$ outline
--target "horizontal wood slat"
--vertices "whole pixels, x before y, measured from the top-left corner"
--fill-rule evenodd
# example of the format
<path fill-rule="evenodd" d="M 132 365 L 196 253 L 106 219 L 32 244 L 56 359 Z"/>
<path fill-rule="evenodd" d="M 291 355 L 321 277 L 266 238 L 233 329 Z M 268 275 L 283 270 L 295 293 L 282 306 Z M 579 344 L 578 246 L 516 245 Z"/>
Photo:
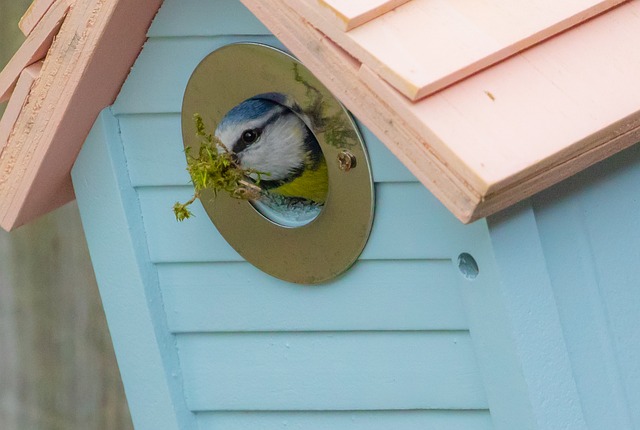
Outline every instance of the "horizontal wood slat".
<path fill-rule="evenodd" d="M 115 114 L 156 113 L 181 113 L 183 95 L 188 81 L 195 68 L 202 59 L 214 50 L 231 43 L 242 42 L 259 42 L 284 49 L 283 45 L 273 36 L 236 36 L 157 38 L 153 38 L 148 40 L 136 61 L 125 83 L 119 96 L 112 107 Z M 153 75 L 153 79 L 148 78 Z M 139 96 L 144 93 L 144 97 Z"/>
<path fill-rule="evenodd" d="M 251 331 L 404 330 L 463 330 L 468 328 L 458 286 L 460 276 L 451 260 L 412 260 L 408 261 L 360 261 L 344 275 L 326 286 L 306 287 L 285 283 L 267 275 L 247 263 L 177 264 L 157 265 L 169 328 L 173 332 Z M 392 307 L 396 312 L 387 312 Z"/>
<path fill-rule="evenodd" d="M 177 335 L 177 339 L 188 406 L 192 411 L 215 410 L 306 410 L 485 409 L 487 405 L 470 338 L 468 332 L 394 332 L 322 333 L 303 332 L 299 333 L 246 333 Z"/>
<path fill-rule="evenodd" d="M 485 0 L 481 2 L 458 0 L 413 0 L 384 15 L 346 33 L 335 25 L 335 19 L 327 20 L 322 8 L 333 18 L 335 13 L 306 0 L 284 0 L 287 4 L 303 18 L 319 29 L 348 52 L 373 70 L 404 95 L 412 100 L 421 99 L 558 33 L 621 3 L 626 0 L 531 0 L 524 2 L 515 2 L 511 0 Z"/>
<path fill-rule="evenodd" d="M 372 233 L 361 257 L 365 259 L 435 259 L 456 257 L 476 230 L 476 226 L 463 226 L 419 183 L 383 183 L 376 187 L 377 204 Z M 139 188 L 138 192 L 148 238 L 151 261 L 156 262 L 187 262 L 242 261 L 241 257 L 233 250 L 219 233 L 198 202 L 193 205 L 194 218 L 178 224 L 171 209 L 175 201 L 187 201 L 194 189 L 190 186 L 167 188 Z"/>
<path fill-rule="evenodd" d="M 161 115 L 123 115 L 119 117 L 121 128 L 122 138 L 125 143 L 125 151 L 132 183 L 135 187 L 146 186 L 178 186 L 191 183 L 186 168 L 186 160 L 183 152 L 181 128 L 181 118 L 179 114 L 163 114 Z M 407 182 L 416 181 L 415 177 L 408 171 L 370 131 L 363 126 L 359 126 L 366 143 L 373 171 L 374 181 L 379 182 Z"/>
<path fill-rule="evenodd" d="M 486 410 L 404 410 L 402 411 L 295 411 L 259 412 L 253 411 L 231 412 L 204 412 L 196 414 L 200 430 L 244 430 L 249 429 L 272 430 L 281 430 L 285 428 L 293 430 L 414 430 L 493 430 L 493 426 L 490 413 Z"/>

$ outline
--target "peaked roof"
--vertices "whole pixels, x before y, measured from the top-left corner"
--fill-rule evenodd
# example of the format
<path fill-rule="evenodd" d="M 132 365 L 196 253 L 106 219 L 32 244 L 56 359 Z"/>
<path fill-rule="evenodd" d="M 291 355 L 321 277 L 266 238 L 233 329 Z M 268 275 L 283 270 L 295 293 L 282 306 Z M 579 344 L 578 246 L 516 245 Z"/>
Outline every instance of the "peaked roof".
<path fill-rule="evenodd" d="M 146 32 L 162 0 L 36 0 L 23 19 L 22 23 L 35 22 L 24 43 L 0 74 L 0 101 L 4 101 L 13 93 L 2 121 L 3 125 L 0 130 L 12 130 L 0 135 L 0 225 L 8 231 L 58 207 L 74 198 L 70 177 L 70 170 L 83 143 L 100 111 L 114 101 L 146 38 Z M 23 67 L 44 58 L 42 68 L 25 98 L 25 91 L 15 91 L 19 78 L 31 79 L 22 72 Z M 22 30 L 32 27 L 23 25 Z"/>
<path fill-rule="evenodd" d="M 348 107 L 464 223 L 506 207 L 640 140 L 640 50 L 640 0 L 486 0 L 480 3 L 448 0 L 240 0 Z M 36 0 L 20 23 L 28 38 L 0 75 L 0 101 L 13 94 L 0 126 L 0 226 L 9 230 L 74 198 L 68 173 L 99 111 L 112 103 L 144 43 L 146 32 L 162 0 Z M 44 58 L 42 65 L 27 67 Z"/>

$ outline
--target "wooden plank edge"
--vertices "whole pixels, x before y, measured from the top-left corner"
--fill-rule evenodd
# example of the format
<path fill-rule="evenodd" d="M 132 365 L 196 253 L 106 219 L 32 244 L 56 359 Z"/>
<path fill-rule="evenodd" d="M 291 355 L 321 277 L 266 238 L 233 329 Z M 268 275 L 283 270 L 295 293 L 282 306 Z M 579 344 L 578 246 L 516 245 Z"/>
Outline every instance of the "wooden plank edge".
<path fill-rule="evenodd" d="M 640 143 L 640 124 L 634 128 L 616 136 L 587 151 L 554 166 L 540 173 L 497 193 L 485 196 L 470 217 L 470 222 L 486 217 L 495 213 L 558 183 L 615 154 L 635 144 Z M 636 116 L 636 120 L 640 122 L 640 111 Z"/>
<path fill-rule="evenodd" d="M 461 68 L 431 79 L 427 82 L 415 85 L 410 79 L 383 63 L 375 56 L 349 37 L 349 35 L 334 25 L 331 19 L 311 6 L 305 0 L 285 0 L 289 7 L 321 32 L 325 34 L 351 55 L 358 59 L 411 101 L 417 101 L 435 93 L 493 65 L 582 23 L 629 0 L 604 0 L 597 5 L 565 19 L 516 43 L 511 44 L 487 56 L 481 58 Z"/>
<path fill-rule="evenodd" d="M 555 169 L 556 166 L 562 165 L 571 160 L 578 158 L 583 154 L 592 150 L 609 144 L 620 136 L 625 135 L 640 127 L 640 109 L 638 112 L 615 122 L 606 127 L 575 142 L 562 150 L 555 153 L 546 159 L 538 161 L 536 164 L 529 167 L 490 185 L 482 194 L 489 196 L 503 192 L 511 187 L 527 181 L 547 171 Z M 608 155 L 613 155 L 616 151 Z"/>
<path fill-rule="evenodd" d="M 27 222 L 54 209 L 69 200 L 65 192 L 71 168 L 79 151 L 101 109 L 112 104 L 138 55 L 146 39 L 146 33 L 161 4 L 161 0 L 151 0 L 140 2 L 133 0 L 96 0 L 79 4 L 72 11 L 77 29 L 69 24 L 64 36 L 57 40 L 43 67 L 43 73 L 48 79 L 40 79 L 34 88 L 36 102 L 27 104 L 18 118 L 14 133 L 7 147 L 12 153 L 0 156 L 0 163 L 3 167 L 0 182 L 0 224 L 6 229 Z M 56 71 L 60 69 L 59 60 L 74 58 L 73 77 L 64 77 L 71 85 L 60 97 L 49 92 L 51 86 L 60 85 Z M 84 46 L 70 46 L 78 31 L 87 33 Z M 71 21 L 71 14 L 62 29 Z"/>
<path fill-rule="evenodd" d="M 0 154 L 8 141 L 20 112 L 26 103 L 33 84 L 39 75 L 42 65 L 42 60 L 25 68 L 20 75 L 14 90 L 12 93 L 3 115 L 0 119 Z"/>
<path fill-rule="evenodd" d="M 564 19 L 522 40 L 507 46 L 455 72 L 435 80 L 431 83 L 423 86 L 409 85 L 406 79 L 402 75 L 394 73 L 391 69 L 385 67 L 378 69 L 381 76 L 412 101 L 415 102 L 434 94 L 474 74 L 482 71 L 512 56 L 516 55 L 561 33 L 567 31 L 620 5 L 629 0 L 609 0 L 603 1 L 592 7 Z M 401 88 L 406 89 L 401 92 Z"/>
<path fill-rule="evenodd" d="M 449 174 L 458 177 L 479 196 L 485 195 L 490 185 L 466 163 L 443 141 L 433 132 L 429 126 L 416 117 L 412 110 L 413 104 L 405 97 L 366 65 L 362 64 L 358 70 L 357 75 L 362 85 L 366 86 L 390 107 L 389 109 L 395 112 L 403 118 L 420 138 L 420 144 L 430 148 L 444 164 Z M 402 142 L 398 143 L 402 147 L 417 143 Z M 414 173 L 419 180 L 425 172 Z"/>
<path fill-rule="evenodd" d="M 481 202 L 481 197 L 466 180 L 455 175 L 418 133 L 407 125 L 402 116 L 388 105 L 381 97 L 357 79 L 360 64 L 332 41 L 304 20 L 286 5 L 284 0 L 274 0 L 267 5 L 258 0 L 240 0 L 244 5 L 266 25 L 275 36 L 285 44 L 344 105 L 364 123 L 417 178 L 460 220 L 465 223 L 470 222 L 476 207 Z"/>
<path fill-rule="evenodd" d="M 44 58 L 45 57 L 69 10 L 69 5 L 66 0 L 58 0 L 30 34 L 25 41 L 0 73 L 0 103 L 8 100 L 22 70 L 26 67 Z"/>
<path fill-rule="evenodd" d="M 24 35 L 27 36 L 32 32 L 35 27 L 41 20 L 53 4 L 54 4 L 55 0 L 34 0 L 23 15 L 19 21 L 18 26 Z"/>
<path fill-rule="evenodd" d="M 75 196 L 70 174 L 69 174 L 54 185 L 49 187 L 55 191 L 51 193 L 51 198 L 42 204 L 35 208 L 28 205 L 20 207 L 14 217 L 4 217 L 0 219 L 0 227 L 6 231 L 11 231 L 40 217 L 74 200 Z"/>
<path fill-rule="evenodd" d="M 459 177 L 480 196 L 470 216 L 464 219 L 454 213 L 462 222 L 467 223 L 491 215 L 555 184 L 635 143 L 640 142 L 640 111 L 611 125 L 595 134 L 588 136 L 556 154 L 552 160 L 544 161 L 521 171 L 495 184 L 487 184 L 480 178 L 471 174 L 470 170 L 450 151 L 439 151 L 439 155 L 446 155 L 447 169 L 454 171 L 448 173 Z M 405 99 L 387 83 L 363 64 L 359 73 L 365 84 L 370 85 L 376 93 L 393 106 L 405 118 L 409 118 L 412 112 L 397 108 L 399 103 L 394 103 L 394 97 L 407 104 Z M 437 196 L 433 189 L 424 181 L 424 172 L 414 172 L 417 178 Z M 415 131 L 420 136 L 430 131 L 425 124 L 422 128 Z M 381 139 L 393 153 L 397 155 L 391 146 Z M 407 141 L 398 144 L 405 145 L 412 144 Z M 428 140 L 433 145 L 438 140 Z M 444 201 L 442 202 L 451 210 L 450 206 Z"/>
<path fill-rule="evenodd" d="M 411 0 L 388 0 L 368 10 L 364 10 L 359 13 L 347 16 L 344 12 L 337 8 L 328 0 L 318 0 L 319 6 L 331 13 L 326 16 L 333 18 L 333 22 L 341 31 L 348 31 L 358 27 L 387 13 Z"/>

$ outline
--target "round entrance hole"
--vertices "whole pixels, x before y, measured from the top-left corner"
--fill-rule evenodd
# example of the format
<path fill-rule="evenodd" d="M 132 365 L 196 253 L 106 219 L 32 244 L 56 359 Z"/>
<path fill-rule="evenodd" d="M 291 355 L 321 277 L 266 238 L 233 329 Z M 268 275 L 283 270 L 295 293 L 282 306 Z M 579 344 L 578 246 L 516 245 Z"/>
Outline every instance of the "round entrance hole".
<path fill-rule="evenodd" d="M 199 197 L 203 207 L 221 235 L 244 259 L 265 272 L 285 281 L 303 284 L 318 284 L 330 281 L 346 271 L 357 259 L 364 248 L 372 227 L 374 211 L 373 181 L 365 146 L 355 123 L 347 111 L 319 80 L 295 58 L 272 47 L 250 43 L 239 43 L 222 47 L 206 56 L 194 70 L 185 89 L 182 108 L 182 133 L 185 150 L 196 151 L 200 146 L 201 136 L 194 132 L 193 116 L 200 115 L 203 130 L 217 131 L 228 116 L 231 124 L 239 124 L 248 117 L 253 118 L 223 142 L 234 152 L 241 153 L 256 142 L 268 123 L 257 118 L 272 111 L 279 114 L 270 119 L 276 120 L 283 115 L 292 123 L 303 123 L 310 132 L 297 137 L 307 138 L 314 137 L 321 150 L 314 159 L 305 161 L 303 169 L 293 169 L 293 178 L 315 183 L 327 181 L 319 193 L 316 186 L 307 187 L 301 195 L 297 186 L 284 186 L 293 182 L 280 175 L 280 161 L 289 157 L 281 151 L 264 151 L 259 158 L 269 160 L 269 166 L 252 165 L 256 172 L 243 172 L 262 189 L 255 190 L 253 184 L 243 184 L 246 197 L 253 200 L 237 199 L 230 193 L 203 189 Z M 251 99 L 258 99 L 255 111 L 237 107 Z M 246 141 L 234 150 L 235 145 L 246 130 Z M 249 159 L 238 155 L 239 161 L 248 163 Z M 269 179 L 284 182 L 268 184 Z"/>

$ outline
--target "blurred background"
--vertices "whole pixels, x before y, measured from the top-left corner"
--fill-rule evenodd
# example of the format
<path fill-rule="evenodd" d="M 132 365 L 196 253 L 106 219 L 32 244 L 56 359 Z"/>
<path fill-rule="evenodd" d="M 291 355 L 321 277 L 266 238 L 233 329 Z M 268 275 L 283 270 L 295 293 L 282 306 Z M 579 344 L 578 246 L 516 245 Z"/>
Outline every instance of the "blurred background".
<path fill-rule="evenodd" d="M 9 234 L 0 229 L 0 430 L 28 430 L 55 429 L 76 430 L 111 429 L 126 430 L 132 428 L 131 421 L 101 303 L 88 254 L 76 204 L 72 203 Z M 33 0 L 0 0 L 0 69 L 4 66 L 25 39 L 16 24 Z M 0 104 L 0 115 L 4 110 L 6 104 Z"/>

